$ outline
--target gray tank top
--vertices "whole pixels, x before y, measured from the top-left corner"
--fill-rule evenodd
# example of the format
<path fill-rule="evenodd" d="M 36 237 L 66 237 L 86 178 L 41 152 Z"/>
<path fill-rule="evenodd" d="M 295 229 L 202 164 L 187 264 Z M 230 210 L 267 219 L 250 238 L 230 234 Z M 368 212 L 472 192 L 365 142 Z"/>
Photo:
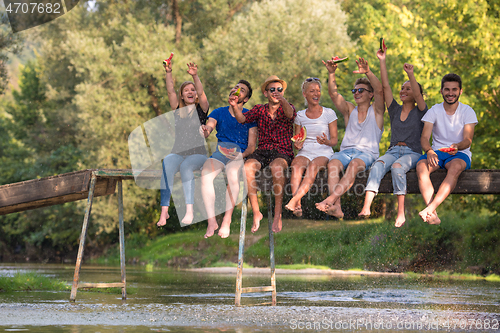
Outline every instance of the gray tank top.
<path fill-rule="evenodd" d="M 376 159 L 379 155 L 379 145 L 383 131 L 378 126 L 375 117 L 375 112 L 373 106 L 369 106 L 366 118 L 362 123 L 359 123 L 358 118 L 358 111 L 357 107 L 351 112 L 342 143 L 340 147 L 340 151 L 353 148 L 371 154 Z"/>
<path fill-rule="evenodd" d="M 427 105 L 423 111 L 420 111 L 417 106 L 410 111 L 405 121 L 401 121 L 402 105 L 399 105 L 394 99 L 388 109 L 391 122 L 391 139 L 390 148 L 394 146 L 399 142 L 404 142 L 413 151 L 421 155 L 422 151 L 420 139 L 424 124 L 421 120 L 428 110 Z"/>

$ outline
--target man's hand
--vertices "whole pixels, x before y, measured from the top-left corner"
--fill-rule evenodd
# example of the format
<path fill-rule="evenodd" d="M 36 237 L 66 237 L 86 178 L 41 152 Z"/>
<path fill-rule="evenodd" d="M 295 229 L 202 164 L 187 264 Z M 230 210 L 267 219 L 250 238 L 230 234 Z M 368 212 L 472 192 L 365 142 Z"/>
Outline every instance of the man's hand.
<path fill-rule="evenodd" d="M 458 151 L 458 144 L 452 144 L 451 143 L 450 148 L 453 148 L 454 150 L 448 153 L 451 155 L 455 155 Z"/>
<path fill-rule="evenodd" d="M 409 75 L 414 73 L 413 72 L 414 66 L 410 64 L 406 63 L 405 63 L 403 67 L 405 72 Z"/>
<path fill-rule="evenodd" d="M 271 96 L 277 99 L 282 105 L 286 103 L 288 103 L 286 99 L 284 98 L 283 93 L 283 92 L 281 93 L 276 90 L 276 91 L 271 94 Z"/>
<path fill-rule="evenodd" d="M 357 71 L 353 71 L 353 73 L 360 74 L 365 74 L 369 72 L 370 71 L 368 63 L 364 58 L 358 58 L 360 59 L 356 60 L 356 64 L 358 65 L 358 69 Z"/>
<path fill-rule="evenodd" d="M 229 96 L 228 101 L 228 102 L 233 109 L 237 107 L 239 99 L 239 96 L 234 96 L 234 94 L 233 94 Z"/>
<path fill-rule="evenodd" d="M 439 159 L 435 151 L 431 149 L 427 151 L 427 159 L 428 163 L 431 167 L 435 167 L 438 166 Z"/>
<path fill-rule="evenodd" d="M 211 129 L 210 127 L 205 125 L 201 125 L 199 129 L 199 132 L 202 137 L 206 138 L 210 135 L 211 131 Z"/>
<path fill-rule="evenodd" d="M 329 73 L 335 73 L 335 72 L 338 67 L 337 63 L 333 62 L 333 56 L 332 59 L 331 59 L 326 62 L 322 60 L 323 63 L 327 69 Z"/>
<path fill-rule="evenodd" d="M 242 153 L 239 151 L 235 151 L 237 152 L 227 154 L 226 157 L 231 160 L 235 160 L 242 159 L 243 157 Z"/>
<path fill-rule="evenodd" d="M 191 75 L 192 76 L 198 75 L 197 74 L 197 72 L 198 68 L 196 64 L 194 63 L 189 63 L 187 64 L 188 68 L 187 73 Z"/>

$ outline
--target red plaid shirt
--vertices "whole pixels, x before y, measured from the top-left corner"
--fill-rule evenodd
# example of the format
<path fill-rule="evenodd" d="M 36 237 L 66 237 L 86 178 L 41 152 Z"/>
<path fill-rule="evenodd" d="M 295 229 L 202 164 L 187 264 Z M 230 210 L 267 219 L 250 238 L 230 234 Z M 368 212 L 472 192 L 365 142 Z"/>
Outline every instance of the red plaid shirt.
<path fill-rule="evenodd" d="M 276 149 L 279 153 L 287 155 L 293 158 L 293 151 L 291 139 L 293 135 L 293 125 L 296 114 L 295 107 L 291 104 L 294 111 L 292 118 L 287 118 L 284 112 L 281 103 L 277 110 L 275 119 L 272 119 L 269 113 L 269 104 L 257 104 L 249 111 L 244 114 L 246 118 L 246 123 L 255 122 L 257 123 L 258 131 L 258 149 L 265 150 L 269 150 Z"/>

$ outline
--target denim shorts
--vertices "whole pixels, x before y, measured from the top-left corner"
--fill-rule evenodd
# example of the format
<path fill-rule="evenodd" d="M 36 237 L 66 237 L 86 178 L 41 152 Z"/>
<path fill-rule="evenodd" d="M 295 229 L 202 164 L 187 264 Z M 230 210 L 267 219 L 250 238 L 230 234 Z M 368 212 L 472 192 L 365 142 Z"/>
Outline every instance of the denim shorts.
<path fill-rule="evenodd" d="M 466 162 L 466 166 L 465 170 L 467 170 L 471 168 L 471 161 L 469 157 L 469 156 L 464 153 L 460 152 L 458 152 L 454 155 L 453 155 L 438 150 L 434 152 L 437 154 L 439 160 L 438 164 L 441 169 L 445 169 L 445 165 L 451 161 L 458 158 Z M 427 159 L 427 153 L 420 157 L 418 161 L 422 160 Z"/>
<path fill-rule="evenodd" d="M 368 153 L 352 148 L 346 149 L 339 152 L 334 153 L 330 159 L 330 161 L 334 159 L 339 160 L 342 164 L 345 169 L 349 164 L 352 160 L 356 158 L 362 160 L 365 164 L 365 171 L 369 168 L 375 160 L 372 154 Z"/>

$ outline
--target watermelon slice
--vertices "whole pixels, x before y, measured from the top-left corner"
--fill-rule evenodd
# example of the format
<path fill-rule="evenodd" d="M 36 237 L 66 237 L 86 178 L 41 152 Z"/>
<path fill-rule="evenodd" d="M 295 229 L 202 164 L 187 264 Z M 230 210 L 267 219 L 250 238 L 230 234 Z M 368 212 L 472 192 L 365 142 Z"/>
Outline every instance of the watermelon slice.
<path fill-rule="evenodd" d="M 234 94 L 234 96 L 239 96 L 241 89 L 239 86 L 237 90 Z"/>
<path fill-rule="evenodd" d="M 226 148 L 219 145 L 218 148 L 221 153 L 222 154 L 226 157 L 229 157 L 229 155 L 232 155 L 236 153 L 237 152 L 237 148 L 236 147 L 232 148 Z"/>
<path fill-rule="evenodd" d="M 439 150 L 439 151 L 447 153 L 455 151 L 456 151 L 459 149 L 448 147 L 444 148 L 437 149 Z"/>
<path fill-rule="evenodd" d="M 380 50 L 382 50 L 383 54 L 387 49 L 387 47 L 386 47 L 384 38 L 380 38 Z"/>
<path fill-rule="evenodd" d="M 173 57 L 174 53 L 172 52 L 169 58 L 164 60 L 163 61 L 163 65 L 167 67 L 170 63 Z"/>
<path fill-rule="evenodd" d="M 350 58 L 348 57 L 340 58 L 337 56 L 336 56 L 331 60 L 335 63 L 340 63 L 348 60 Z"/>
<path fill-rule="evenodd" d="M 307 135 L 307 131 L 305 127 L 303 126 L 301 126 L 299 133 L 292 137 L 291 140 L 294 142 L 301 142 L 305 141 Z"/>

